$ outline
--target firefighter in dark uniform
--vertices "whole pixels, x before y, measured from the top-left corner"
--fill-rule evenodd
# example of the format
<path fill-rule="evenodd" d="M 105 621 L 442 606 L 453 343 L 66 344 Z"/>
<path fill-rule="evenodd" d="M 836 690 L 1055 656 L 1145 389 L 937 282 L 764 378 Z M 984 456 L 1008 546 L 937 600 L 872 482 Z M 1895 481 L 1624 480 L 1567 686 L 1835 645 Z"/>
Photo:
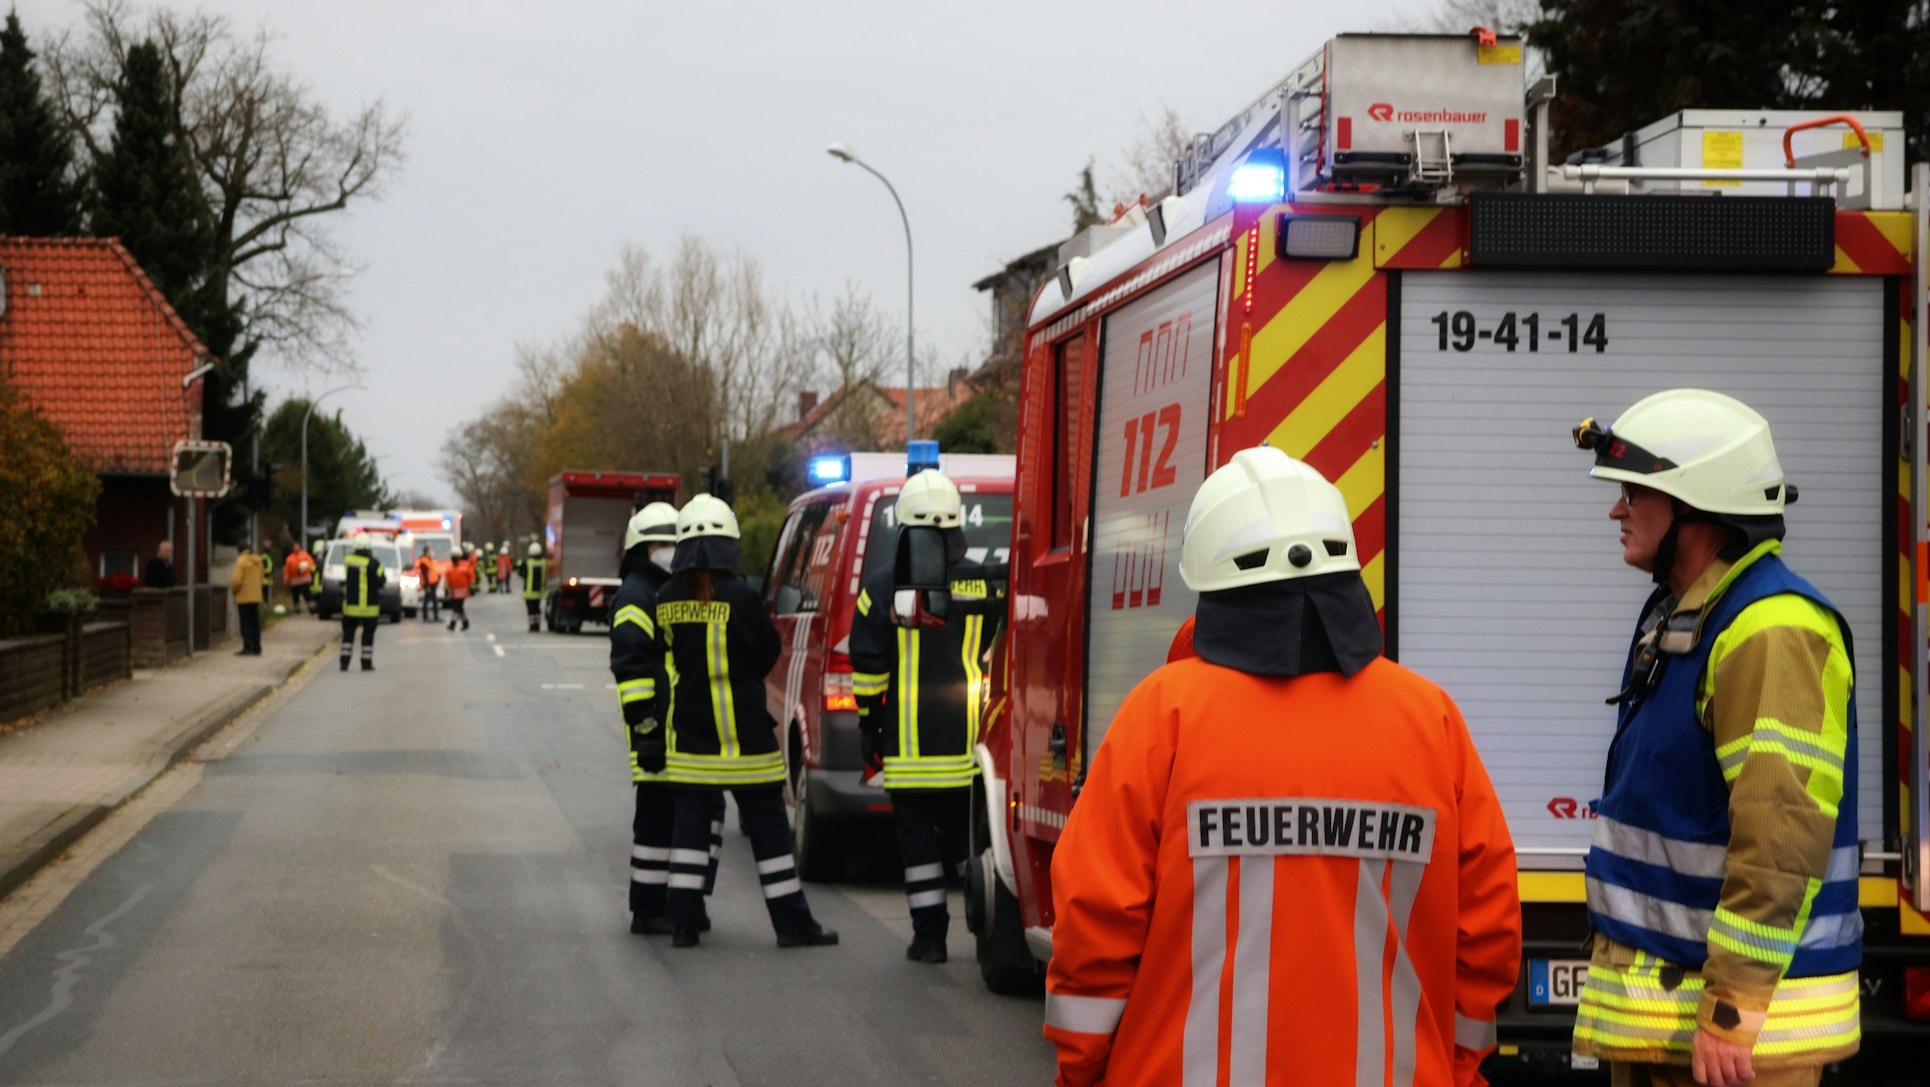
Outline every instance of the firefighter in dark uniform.
<path fill-rule="evenodd" d="M 546 588 L 547 563 L 542 544 L 534 541 L 529 545 L 527 556 L 517 562 L 517 572 L 523 581 L 522 595 L 525 601 L 528 617 L 528 631 L 538 632 L 540 624 L 540 611 Z"/>
<path fill-rule="evenodd" d="M 642 770 L 637 743 L 662 727 L 652 710 L 655 697 L 655 660 L 661 657 L 654 616 L 658 592 L 669 579 L 676 538 L 677 508 L 665 502 L 651 503 L 633 515 L 626 530 L 622 582 L 614 598 L 611 625 L 611 667 L 630 745 L 630 767 L 635 793 L 629 899 L 632 934 L 667 935 L 673 931 L 667 916 L 667 893 L 675 796 L 661 775 Z M 722 834 L 723 796 L 715 795 L 706 894 L 714 882 Z M 709 929 L 707 916 L 699 922 L 699 930 Z"/>
<path fill-rule="evenodd" d="M 949 919 L 945 890 L 966 859 L 972 785 L 978 771 L 976 760 L 984 654 L 994 636 L 1003 611 L 1004 587 L 979 564 L 965 560 L 961 497 L 956 485 L 939 471 L 927 469 L 909 478 L 897 500 L 896 521 L 902 527 L 930 526 L 945 532 L 950 605 L 941 625 L 921 625 L 914 616 L 899 614 L 891 564 L 872 576 L 861 592 L 850 637 L 850 653 L 861 716 L 861 739 L 868 767 L 881 768 L 899 833 L 914 938 L 907 950 L 909 960 L 933 964 L 946 962 Z"/>
<path fill-rule="evenodd" d="M 731 571 L 743 560 L 736 517 L 726 502 L 700 493 L 679 514 L 672 580 L 658 592 L 655 620 L 662 656 L 657 658 L 654 694 L 670 727 L 636 739 L 640 768 L 661 775 L 675 787 L 668 902 L 674 947 L 697 947 L 702 924 L 709 846 L 720 794 L 727 789 L 735 796 L 751 843 L 763 896 L 781 948 L 836 944 L 839 936 L 812 917 L 794 862 L 782 791 L 786 770 L 774 720 L 767 710 L 764 681 L 780 654 L 780 639 L 761 596 Z"/>
<path fill-rule="evenodd" d="M 380 618 L 380 594 L 386 583 L 386 571 L 372 555 L 370 536 L 366 533 L 358 533 L 350 540 L 353 550 L 345 557 L 342 607 L 341 612 L 342 636 L 339 660 L 340 670 L 348 670 L 355 643 L 355 634 L 358 628 L 362 635 L 360 658 L 362 671 L 373 671 L 373 643 Z"/>

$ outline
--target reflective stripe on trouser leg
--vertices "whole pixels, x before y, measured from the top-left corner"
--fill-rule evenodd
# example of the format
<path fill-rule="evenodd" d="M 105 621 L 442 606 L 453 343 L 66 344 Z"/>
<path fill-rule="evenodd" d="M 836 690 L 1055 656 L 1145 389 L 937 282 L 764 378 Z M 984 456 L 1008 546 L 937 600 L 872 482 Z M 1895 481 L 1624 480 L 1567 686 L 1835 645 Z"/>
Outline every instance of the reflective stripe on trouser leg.
<path fill-rule="evenodd" d="M 946 890 L 946 868 L 941 836 L 941 806 L 951 800 L 958 790 L 893 789 L 889 791 L 904 864 L 905 891 L 915 937 L 922 940 L 944 941 L 948 934 L 949 918 Z"/>
<path fill-rule="evenodd" d="M 742 815 L 744 827 L 750 838 L 759 881 L 774 930 L 780 933 L 801 931 L 811 927 L 814 922 L 797 875 L 791 848 L 791 838 L 780 785 L 733 788 L 732 793 Z"/>
<path fill-rule="evenodd" d="M 354 620 L 344 616 L 341 620 L 342 631 L 339 657 L 341 664 L 345 667 L 350 660 L 354 652 L 355 632 L 359 624 Z"/>
<path fill-rule="evenodd" d="M 373 643 L 380 620 L 378 616 L 359 620 L 362 632 L 361 659 L 366 662 L 373 660 Z"/>
<path fill-rule="evenodd" d="M 667 899 L 667 913 L 673 925 L 680 928 L 700 927 L 705 915 L 704 896 L 710 866 L 708 849 L 711 818 L 718 797 L 714 790 L 671 788 L 673 813 Z"/>
<path fill-rule="evenodd" d="M 666 913 L 674 811 L 673 791 L 662 784 L 647 782 L 635 785 L 636 802 L 633 827 L 632 878 L 629 891 L 629 904 L 632 914 L 655 916 Z"/>
<path fill-rule="evenodd" d="M 723 793 L 716 793 L 715 798 L 715 812 L 710 824 L 710 858 L 705 892 L 706 896 L 714 892 L 723 842 L 725 803 Z"/>
<path fill-rule="evenodd" d="M 1193 859 L 1193 912 L 1192 921 L 1193 983 L 1183 1035 L 1183 1087 L 1216 1087 L 1218 1080 L 1220 1014 L 1220 987 L 1226 952 L 1226 896 L 1230 861 L 1223 857 L 1197 857 Z"/>

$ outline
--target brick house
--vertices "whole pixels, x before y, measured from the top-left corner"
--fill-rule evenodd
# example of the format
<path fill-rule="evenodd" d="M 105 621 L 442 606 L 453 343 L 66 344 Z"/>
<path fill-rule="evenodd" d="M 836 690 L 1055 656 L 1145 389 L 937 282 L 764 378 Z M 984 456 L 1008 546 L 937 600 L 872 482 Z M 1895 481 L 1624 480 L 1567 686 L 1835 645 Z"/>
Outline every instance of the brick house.
<path fill-rule="evenodd" d="M 200 371 L 215 361 L 117 239 L 0 237 L 0 380 L 58 427 L 77 454 L 97 471 L 102 484 L 96 522 L 82 544 L 95 576 L 140 572 L 159 544 L 185 534 L 186 502 L 172 496 L 168 484 L 173 443 L 202 437 Z M 206 547 L 203 539 L 196 579 L 206 581 Z"/>
<path fill-rule="evenodd" d="M 883 387 L 865 380 L 839 389 L 822 398 L 809 392 L 800 395 L 799 419 L 781 429 L 800 451 L 807 453 L 829 450 L 891 450 L 904 448 L 905 388 Z M 961 372 L 945 386 L 917 388 L 914 403 L 920 436 L 930 438 L 932 429 L 977 393 L 964 379 Z"/>

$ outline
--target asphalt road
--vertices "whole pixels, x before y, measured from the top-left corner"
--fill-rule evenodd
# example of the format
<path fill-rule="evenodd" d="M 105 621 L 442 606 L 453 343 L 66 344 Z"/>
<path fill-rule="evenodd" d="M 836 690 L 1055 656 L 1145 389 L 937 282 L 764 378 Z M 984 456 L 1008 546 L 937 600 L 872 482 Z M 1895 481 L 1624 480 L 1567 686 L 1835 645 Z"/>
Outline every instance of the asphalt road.
<path fill-rule="evenodd" d="M 689 952 L 627 933 L 626 892 L 631 796 L 603 637 L 524 633 L 521 600 L 502 596 L 476 601 L 466 635 L 411 621 L 379 630 L 376 673 L 323 671 L 264 716 L 225 759 L 191 769 L 175 800 L 157 785 L 147 820 L 0 957 L 0 1085 L 370 1084 L 955 1085 L 1049 1083 L 1051 1050 L 1040 1036 L 1040 1001 L 994 997 L 980 985 L 956 896 L 949 965 L 920 967 L 903 959 L 910 928 L 891 862 L 845 883 L 807 886 L 816 915 L 843 934 L 839 948 L 776 950 L 744 838 L 731 825 L 705 945 Z"/>

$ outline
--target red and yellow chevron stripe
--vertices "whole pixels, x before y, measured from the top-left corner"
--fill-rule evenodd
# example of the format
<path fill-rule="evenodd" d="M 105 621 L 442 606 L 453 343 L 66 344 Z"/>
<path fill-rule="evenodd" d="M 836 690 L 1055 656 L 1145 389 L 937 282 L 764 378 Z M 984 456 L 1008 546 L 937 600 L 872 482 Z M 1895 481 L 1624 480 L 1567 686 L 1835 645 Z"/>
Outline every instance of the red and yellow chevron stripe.
<path fill-rule="evenodd" d="M 1898 664 L 1897 678 L 1899 723 L 1897 747 L 1899 834 L 1909 836 L 1914 808 L 1911 781 L 1915 745 L 1926 740 L 1915 731 L 1914 669 L 1924 666 L 1925 647 L 1915 642 L 1914 609 L 1927 598 L 1926 573 L 1930 573 L 1930 555 L 1923 554 L 1918 546 L 1912 499 L 1912 465 L 1909 456 L 1902 456 L 1898 464 L 1897 539 L 1899 569 Z M 1900 322 L 1897 365 L 1897 404 L 1909 405 L 1913 342 L 1912 299 L 1913 279 L 1906 276 L 1898 282 Z M 1899 928 L 1907 935 L 1930 935 L 1930 920 L 1913 908 L 1904 887 L 1898 886 Z M 1890 216 L 1904 220 L 1901 255 L 1907 272 L 1910 255 L 1910 215 Z M 1841 226 L 1844 216 L 1839 214 L 1839 240 L 1843 237 Z M 1839 245 L 1839 269 L 1844 259 Z"/>
<path fill-rule="evenodd" d="M 1905 212 L 1838 212 L 1835 217 L 1836 241 L 1834 274 L 1865 275 L 1910 275 L 1910 261 L 1912 214 Z"/>
<path fill-rule="evenodd" d="M 1265 441 L 1309 463 L 1337 484 L 1355 515 L 1355 530 L 1365 579 L 1378 608 L 1385 602 L 1385 465 L 1388 296 L 1386 270 L 1457 267 L 1465 262 L 1465 226 L 1460 209 L 1347 207 L 1291 210 L 1355 215 L 1362 220 L 1361 244 L 1354 260 L 1329 262 L 1277 260 L 1275 238 L 1279 214 L 1265 214 L 1239 239 L 1228 306 L 1225 368 L 1231 386 L 1219 426 L 1222 455 Z"/>

